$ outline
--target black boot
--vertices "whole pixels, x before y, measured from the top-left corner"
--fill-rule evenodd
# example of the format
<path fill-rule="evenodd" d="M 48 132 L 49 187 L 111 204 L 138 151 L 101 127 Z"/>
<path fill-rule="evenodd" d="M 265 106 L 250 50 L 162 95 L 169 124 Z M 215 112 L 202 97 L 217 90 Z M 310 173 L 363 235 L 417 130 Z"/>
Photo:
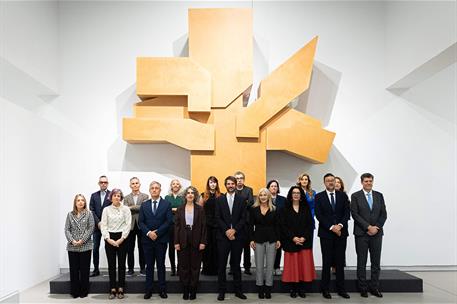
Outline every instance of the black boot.
<path fill-rule="evenodd" d="M 258 292 L 258 298 L 260 299 L 264 299 L 265 297 L 264 290 L 264 286 L 257 286 Z"/>
<path fill-rule="evenodd" d="M 265 298 L 267 299 L 271 299 L 271 294 L 272 286 L 265 286 Z"/>
<path fill-rule="evenodd" d="M 183 300 L 189 300 L 189 288 L 188 286 L 184 286 L 183 291 Z"/>
<path fill-rule="evenodd" d="M 190 288 L 190 295 L 189 299 L 191 300 L 195 300 L 196 298 L 196 288 L 192 288 L 194 287 Z"/>
<path fill-rule="evenodd" d="M 295 283 L 291 283 L 290 286 L 290 297 L 293 298 L 297 298 L 297 284 Z"/>

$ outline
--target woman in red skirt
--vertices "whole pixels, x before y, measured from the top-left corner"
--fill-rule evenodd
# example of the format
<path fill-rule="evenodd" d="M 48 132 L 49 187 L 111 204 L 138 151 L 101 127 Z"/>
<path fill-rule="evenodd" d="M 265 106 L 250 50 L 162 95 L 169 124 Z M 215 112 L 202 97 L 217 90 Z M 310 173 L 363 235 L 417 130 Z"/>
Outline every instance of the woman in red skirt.
<path fill-rule="evenodd" d="M 305 298 L 305 284 L 313 281 L 316 277 L 312 249 L 312 242 L 313 224 L 311 212 L 306 200 L 305 194 L 301 187 L 297 186 L 292 186 L 288 192 L 286 206 L 282 211 L 281 220 L 281 226 L 282 242 L 284 253 L 284 268 L 282 276 L 282 282 L 290 284 L 290 297 L 297 298 L 297 292 L 300 297 Z"/>

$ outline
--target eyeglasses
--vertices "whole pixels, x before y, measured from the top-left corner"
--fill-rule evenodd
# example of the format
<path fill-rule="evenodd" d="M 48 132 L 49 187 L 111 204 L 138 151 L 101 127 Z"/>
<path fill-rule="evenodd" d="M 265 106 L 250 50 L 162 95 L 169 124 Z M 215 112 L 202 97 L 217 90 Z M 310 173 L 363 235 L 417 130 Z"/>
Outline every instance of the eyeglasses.
<path fill-rule="evenodd" d="M 108 184 L 108 181 L 99 181 L 99 184 Z"/>

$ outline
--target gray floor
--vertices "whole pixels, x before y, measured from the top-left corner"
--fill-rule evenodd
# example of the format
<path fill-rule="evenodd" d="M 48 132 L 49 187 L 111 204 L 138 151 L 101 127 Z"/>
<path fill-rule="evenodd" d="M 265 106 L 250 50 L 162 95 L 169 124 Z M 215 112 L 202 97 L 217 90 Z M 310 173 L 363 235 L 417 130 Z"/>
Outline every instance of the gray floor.
<path fill-rule="evenodd" d="M 308 294 L 306 299 L 292 299 L 286 294 L 273 294 L 273 300 L 258 300 L 256 294 L 248 294 L 248 300 L 244 301 L 237 299 L 231 294 L 227 294 L 225 303 L 257 303 L 261 302 L 270 303 L 375 303 L 457 303 L 457 271 L 429 271 L 425 272 L 410 272 L 410 273 L 423 279 L 424 281 L 424 293 L 384 293 L 384 299 L 379 299 L 374 297 L 370 297 L 366 299 L 360 297 L 359 294 L 351 293 L 351 299 L 347 300 L 340 298 L 335 294 L 333 300 L 326 300 L 322 298 L 320 294 Z M 149 303 L 153 302 L 174 303 L 193 303 L 189 301 L 183 301 L 180 295 L 174 294 L 170 294 L 168 300 L 162 300 L 155 295 L 148 301 L 144 301 L 141 294 L 136 294 L 126 295 L 125 300 L 117 300 L 109 301 L 106 294 L 91 294 L 88 298 L 82 299 L 74 299 L 66 295 L 49 295 L 49 282 L 47 281 L 18 294 L 19 295 L 1 303 L 105 303 L 109 302 L 114 303 Z M 200 294 L 194 303 L 217 303 L 215 294 Z"/>

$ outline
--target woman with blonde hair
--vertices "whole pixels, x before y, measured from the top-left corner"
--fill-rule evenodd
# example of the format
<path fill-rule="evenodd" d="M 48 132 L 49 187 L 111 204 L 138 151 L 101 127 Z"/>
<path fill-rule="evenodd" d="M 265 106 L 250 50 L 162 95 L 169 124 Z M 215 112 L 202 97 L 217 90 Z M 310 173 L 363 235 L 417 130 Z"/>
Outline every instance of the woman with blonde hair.
<path fill-rule="evenodd" d="M 87 203 L 85 198 L 82 194 L 78 194 L 74 197 L 73 210 L 68 213 L 65 224 L 65 235 L 67 239 L 67 248 L 69 260 L 70 274 L 71 294 L 73 298 L 79 297 L 83 298 L 88 295 L 89 287 L 89 278 L 91 254 L 93 242 L 91 237 L 94 230 L 95 224 L 94 218 L 92 212 L 87 209 Z"/>
<path fill-rule="evenodd" d="M 280 232 L 279 219 L 275 207 L 272 202 L 272 195 L 268 189 L 262 188 L 259 192 L 255 202 L 250 210 L 250 245 L 255 254 L 256 272 L 256 283 L 258 290 L 258 295 L 259 299 L 267 298 L 271 299 L 271 291 L 273 284 L 273 275 L 276 250 L 281 246 L 280 239 Z M 266 264 L 266 270 L 264 276 L 264 268 Z"/>
<path fill-rule="evenodd" d="M 170 185 L 169 194 L 165 196 L 165 199 L 170 202 L 174 218 L 175 218 L 177 210 L 179 206 L 183 205 L 184 201 L 181 195 L 182 186 L 181 182 L 177 179 L 171 179 Z M 175 252 L 174 241 L 174 225 L 171 225 L 169 231 L 169 238 L 168 253 L 170 264 L 171 272 L 171 276 L 175 276 L 176 274 Z"/>

